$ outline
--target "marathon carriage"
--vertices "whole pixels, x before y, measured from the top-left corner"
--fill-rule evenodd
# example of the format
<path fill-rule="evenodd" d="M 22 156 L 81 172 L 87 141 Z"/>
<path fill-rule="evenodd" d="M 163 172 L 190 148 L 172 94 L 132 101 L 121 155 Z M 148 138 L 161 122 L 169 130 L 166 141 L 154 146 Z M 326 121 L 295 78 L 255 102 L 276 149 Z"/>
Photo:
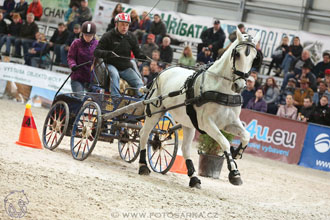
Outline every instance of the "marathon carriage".
<path fill-rule="evenodd" d="M 145 102 L 134 96 L 131 88 L 125 89 L 120 98 L 115 98 L 103 92 L 107 85 L 108 73 L 102 62 L 94 67 L 97 86 L 92 86 L 91 92 L 79 93 L 69 93 L 57 95 L 68 79 L 66 80 L 56 94 L 51 108 L 44 122 L 42 137 L 42 141 L 45 148 L 52 150 L 59 146 L 64 136 L 70 136 L 70 147 L 73 158 L 77 160 L 85 160 L 92 152 L 98 140 L 113 143 L 114 139 L 118 140 L 118 149 L 120 157 L 125 161 L 130 163 L 136 160 L 140 152 L 139 139 L 139 132 L 143 125 L 145 117 L 144 113 Z M 148 155 L 149 163 L 153 171 L 164 174 L 169 171 L 175 160 L 178 147 L 178 131 L 182 126 L 176 125 L 175 121 L 168 115 L 164 115 L 158 122 L 150 134 L 148 142 Z M 101 87 L 98 80 L 100 76 L 103 78 Z M 152 100 L 147 103 L 152 103 Z"/>

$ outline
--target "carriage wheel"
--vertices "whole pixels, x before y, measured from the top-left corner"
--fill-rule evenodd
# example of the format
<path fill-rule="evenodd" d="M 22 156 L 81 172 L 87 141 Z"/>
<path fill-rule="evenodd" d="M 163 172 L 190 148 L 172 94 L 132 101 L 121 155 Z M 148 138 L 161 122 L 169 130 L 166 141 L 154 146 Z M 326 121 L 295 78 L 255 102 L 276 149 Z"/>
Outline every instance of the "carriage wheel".
<path fill-rule="evenodd" d="M 100 108 L 98 104 L 94 102 L 87 102 L 80 110 L 77 116 L 73 126 L 70 145 L 71 145 L 71 151 L 73 158 L 81 161 L 87 158 L 92 152 L 97 142 L 99 134 L 100 134 L 102 121 Z"/>
<path fill-rule="evenodd" d="M 68 127 L 69 119 L 69 108 L 67 104 L 63 101 L 58 101 L 53 105 L 48 113 L 44 123 L 42 137 L 43 146 L 48 149 L 51 150 L 55 149 L 61 142 L 65 134 Z"/>
<path fill-rule="evenodd" d="M 134 162 L 137 158 L 139 155 L 140 150 L 139 137 L 139 130 L 135 129 L 127 128 L 121 128 L 119 132 L 117 132 L 122 134 L 119 134 L 119 135 L 127 139 L 133 139 L 138 141 L 136 142 L 135 142 L 127 140 L 119 140 L 118 143 L 118 149 L 120 157 L 125 161 L 129 163 Z M 141 124 L 139 121 L 138 124 Z"/>
<path fill-rule="evenodd" d="M 175 160 L 177 152 L 178 146 L 178 131 L 176 130 L 169 133 L 169 129 L 175 125 L 174 120 L 170 117 L 164 115 L 157 123 L 154 128 L 155 130 L 159 131 L 159 134 L 153 133 L 150 134 L 148 142 L 148 158 L 150 166 L 153 171 L 164 174 L 168 172 L 172 166 Z"/>

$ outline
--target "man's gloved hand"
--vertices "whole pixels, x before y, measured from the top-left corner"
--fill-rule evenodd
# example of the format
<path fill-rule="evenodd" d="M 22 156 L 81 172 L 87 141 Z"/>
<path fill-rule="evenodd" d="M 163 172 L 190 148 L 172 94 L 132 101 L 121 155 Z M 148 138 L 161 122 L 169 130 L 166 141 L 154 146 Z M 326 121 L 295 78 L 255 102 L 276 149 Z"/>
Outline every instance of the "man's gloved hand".
<path fill-rule="evenodd" d="M 75 66 L 71 67 L 72 72 L 73 71 L 76 71 L 79 67 L 78 68 L 76 64 Z"/>

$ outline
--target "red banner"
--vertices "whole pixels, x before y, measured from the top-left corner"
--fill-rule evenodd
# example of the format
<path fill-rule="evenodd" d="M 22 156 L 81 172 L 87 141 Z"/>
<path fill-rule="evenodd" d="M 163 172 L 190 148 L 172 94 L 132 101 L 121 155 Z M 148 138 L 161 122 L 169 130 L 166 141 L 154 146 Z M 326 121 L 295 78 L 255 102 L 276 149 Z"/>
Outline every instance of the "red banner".
<path fill-rule="evenodd" d="M 301 122 L 276 116 L 244 109 L 243 108 L 240 117 L 247 131 L 249 131 L 251 139 L 245 152 L 255 155 L 285 162 L 291 164 L 297 164 L 299 161 L 307 129 L 308 124 Z M 237 136 L 232 143 L 237 146 L 240 142 Z"/>

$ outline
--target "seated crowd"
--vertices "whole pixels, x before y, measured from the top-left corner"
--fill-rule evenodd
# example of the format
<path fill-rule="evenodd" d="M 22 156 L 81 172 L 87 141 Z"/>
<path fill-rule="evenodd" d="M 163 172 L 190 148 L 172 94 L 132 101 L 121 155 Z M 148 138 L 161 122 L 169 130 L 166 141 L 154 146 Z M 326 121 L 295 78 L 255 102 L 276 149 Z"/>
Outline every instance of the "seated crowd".
<path fill-rule="evenodd" d="M 16 45 L 13 56 L 21 57 L 21 49 L 23 49 L 23 55 L 26 65 L 44 68 L 52 62 L 48 52 L 53 51 L 56 65 L 67 66 L 75 72 L 83 73 L 75 67 L 91 58 L 103 58 L 110 72 L 113 82 L 110 89 L 113 95 L 119 95 L 119 78 L 125 79 L 130 86 L 138 88 L 151 83 L 156 76 L 173 62 L 173 49 L 171 45 L 171 39 L 166 32 L 166 27 L 159 14 L 153 14 L 153 21 L 145 11 L 140 17 L 135 10 L 131 10 L 130 14 L 123 13 L 122 5 L 118 3 L 114 9 L 106 32 L 98 42 L 96 35 L 96 25 L 88 21 L 92 19 L 87 0 L 70 1 L 70 7 L 65 16 L 65 23 L 60 23 L 51 38 L 47 41 L 44 34 L 40 33 L 35 21 L 42 16 L 42 7 L 39 0 L 34 0 L 29 6 L 22 0 L 14 6 L 10 8 L 7 0 L 0 12 L 0 49 L 6 44 L 6 49 L 3 55 L 10 55 L 12 45 Z M 293 43 L 289 46 L 289 38 L 285 36 L 273 54 L 268 73 L 269 76 L 273 67 L 277 76 L 283 75 L 283 84 L 278 86 L 273 76 L 267 78 L 263 86 L 258 78 L 258 69 L 252 69 L 251 74 L 247 80 L 247 88 L 242 92 L 243 102 L 243 108 L 251 109 L 305 122 L 313 122 L 330 126 L 330 112 L 329 108 L 330 90 L 330 52 L 324 52 L 322 61 L 316 64 L 313 63 L 308 50 L 304 50 L 298 37 L 293 37 Z M 198 64 L 206 64 L 218 59 L 236 38 L 236 33 L 234 32 L 228 36 L 229 45 L 225 46 L 226 36 L 220 25 L 220 21 L 216 20 L 210 28 L 203 31 L 201 35 L 202 42 L 197 47 L 197 57 L 194 57 L 190 46 L 185 46 L 177 64 L 187 67 L 194 67 Z M 77 74 L 72 76 L 72 87 L 74 91 L 82 91 L 89 80 L 85 81 Z M 86 53 L 85 59 L 77 58 L 75 53 Z M 237 25 L 241 32 L 245 33 L 244 24 Z M 94 50 L 84 49 L 85 45 L 93 45 Z M 11 23 L 7 25 L 3 18 L 9 19 Z M 259 43 L 256 48 L 261 53 Z M 84 68 L 88 71 L 89 65 Z M 41 14 L 38 13 L 41 6 Z"/>

